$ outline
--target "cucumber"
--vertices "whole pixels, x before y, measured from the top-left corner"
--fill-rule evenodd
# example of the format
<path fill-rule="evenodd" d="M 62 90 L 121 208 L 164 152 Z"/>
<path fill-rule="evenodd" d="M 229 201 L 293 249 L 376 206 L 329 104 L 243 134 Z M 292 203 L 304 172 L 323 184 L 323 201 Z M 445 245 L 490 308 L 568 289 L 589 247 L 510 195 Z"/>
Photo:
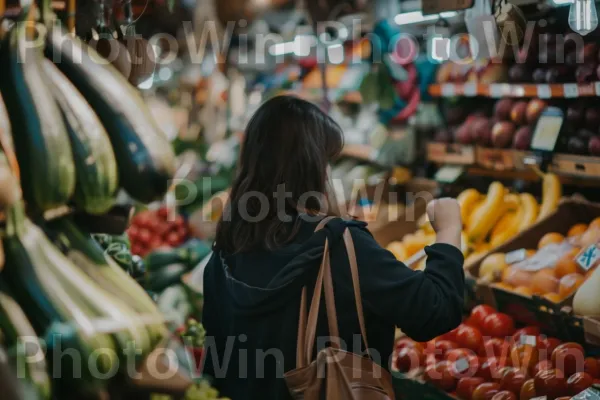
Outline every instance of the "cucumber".
<path fill-rule="evenodd" d="M 29 207 L 42 211 L 57 207 L 66 203 L 73 195 L 75 184 L 75 170 L 68 135 L 58 107 L 46 85 L 47 78 L 41 66 L 42 52 L 40 47 L 32 47 L 32 42 L 27 39 L 26 24 L 20 20 L 6 36 L 0 48 L 0 87 L 10 119 L 17 158 L 19 165 L 24 198 Z"/>
<path fill-rule="evenodd" d="M 76 170 L 77 179 L 73 201 L 78 207 L 91 214 L 104 214 L 113 206 L 118 185 L 118 171 L 114 153 L 108 135 L 94 111 L 77 90 L 52 62 L 46 59 L 42 62 L 44 71 L 49 78 L 49 85 L 51 92 L 62 111 L 63 118 L 68 131 Z"/>
<path fill-rule="evenodd" d="M 109 135 L 116 157 L 122 186 L 130 196 L 139 201 L 146 203 L 161 199 L 165 195 L 175 171 L 175 156 L 168 140 L 153 118 L 140 95 L 115 68 L 108 64 L 100 62 L 101 58 L 96 51 L 90 48 L 73 35 L 69 35 L 59 24 L 48 25 L 46 54 L 79 90 L 87 101 L 94 109 Z"/>

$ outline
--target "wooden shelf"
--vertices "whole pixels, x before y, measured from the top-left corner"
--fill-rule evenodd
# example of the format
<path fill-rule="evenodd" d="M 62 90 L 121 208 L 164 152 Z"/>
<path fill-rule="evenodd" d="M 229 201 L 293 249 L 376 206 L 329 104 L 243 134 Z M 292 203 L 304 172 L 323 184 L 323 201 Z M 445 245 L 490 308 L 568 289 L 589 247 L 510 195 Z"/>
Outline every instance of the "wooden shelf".
<path fill-rule="evenodd" d="M 514 84 L 506 83 L 488 84 L 468 83 L 454 83 L 434 84 L 429 86 L 429 92 L 432 97 L 453 97 L 458 96 L 473 97 L 477 96 L 495 98 L 512 97 L 562 98 L 595 97 L 600 95 L 600 82 L 596 82 L 584 84 L 571 83 L 557 84 Z"/>

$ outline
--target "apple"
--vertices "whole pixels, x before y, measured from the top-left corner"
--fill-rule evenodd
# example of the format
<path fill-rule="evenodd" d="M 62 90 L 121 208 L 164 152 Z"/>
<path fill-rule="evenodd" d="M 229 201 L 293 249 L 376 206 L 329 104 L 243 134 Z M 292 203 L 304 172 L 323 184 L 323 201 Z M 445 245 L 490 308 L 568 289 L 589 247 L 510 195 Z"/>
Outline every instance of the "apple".
<path fill-rule="evenodd" d="M 563 377 L 567 377 L 577 372 L 582 372 L 585 358 L 584 357 L 584 352 L 583 348 L 580 344 L 572 342 L 560 344 L 553 352 L 552 355 L 552 361 L 556 369 Z"/>
<path fill-rule="evenodd" d="M 505 390 L 503 390 L 498 392 L 490 399 L 493 400 L 518 400 L 516 395 L 513 392 Z"/>
<path fill-rule="evenodd" d="M 597 109 L 593 108 L 588 108 L 585 113 L 585 117 L 584 118 L 586 127 L 592 130 L 597 130 L 600 125 L 600 113 Z"/>
<path fill-rule="evenodd" d="M 455 131 L 455 141 L 462 144 L 470 144 L 472 143 L 472 139 L 471 130 L 469 124 L 465 122 Z"/>
<path fill-rule="evenodd" d="M 510 116 L 512 121 L 513 122 L 518 125 L 524 125 L 527 121 L 527 117 L 526 113 L 527 109 L 527 101 L 517 101 L 514 105 L 511 110 Z"/>
<path fill-rule="evenodd" d="M 600 136 L 594 136 L 589 140 L 588 147 L 588 152 L 593 156 L 600 156 Z"/>
<path fill-rule="evenodd" d="M 584 155 L 587 151 L 587 147 L 586 144 L 581 138 L 577 137 L 571 137 L 568 139 L 567 146 L 567 151 L 572 154 Z"/>
<path fill-rule="evenodd" d="M 567 108 L 566 117 L 566 121 L 568 126 L 574 126 L 576 127 L 582 124 L 584 119 L 584 113 L 585 115 L 584 109 L 582 103 L 577 103 L 579 104 L 572 105 Z"/>
<path fill-rule="evenodd" d="M 536 68 L 533 73 L 532 78 L 535 84 L 536 83 L 545 83 L 546 81 L 546 75 L 547 71 L 543 68 Z"/>
<path fill-rule="evenodd" d="M 529 124 L 534 124 L 539 118 L 539 117 L 543 112 L 546 109 L 547 105 L 543 100 L 537 99 L 533 99 L 527 104 L 526 113 L 526 119 Z"/>
<path fill-rule="evenodd" d="M 472 123 L 471 129 L 472 141 L 482 146 L 488 146 L 491 144 L 492 128 L 493 124 L 491 120 L 481 117 Z"/>
<path fill-rule="evenodd" d="M 413 347 L 403 347 L 398 353 L 396 359 L 395 365 L 398 371 L 405 373 L 410 371 L 423 365 L 424 361 L 424 357 L 423 352 L 419 348 Z"/>
<path fill-rule="evenodd" d="M 523 372 L 515 369 L 511 369 L 502 377 L 500 381 L 501 389 L 513 392 L 518 393 L 523 385 L 527 380 L 527 375 Z"/>
<path fill-rule="evenodd" d="M 519 83 L 526 83 L 531 82 L 532 74 L 530 70 L 526 65 L 520 64 L 515 64 L 509 69 L 508 74 L 510 82 Z"/>
<path fill-rule="evenodd" d="M 472 400 L 491 400 L 495 394 L 497 394 L 500 390 L 500 384 L 491 382 L 486 382 L 479 385 L 473 392 L 472 396 Z"/>
<path fill-rule="evenodd" d="M 571 70 L 568 66 L 564 65 L 555 65 L 549 69 L 546 73 L 545 81 L 548 83 L 554 83 L 565 82 L 569 80 L 571 74 Z"/>
<path fill-rule="evenodd" d="M 442 361 L 436 364 L 428 366 L 425 370 L 424 379 L 440 389 L 447 391 L 451 391 L 455 389 L 457 381 L 453 376 L 450 368 L 450 364 L 446 361 Z"/>
<path fill-rule="evenodd" d="M 514 103 L 512 99 L 508 98 L 504 98 L 496 102 L 494 109 L 494 115 L 499 121 L 510 120 L 510 116 Z"/>
<path fill-rule="evenodd" d="M 516 128 L 512 122 L 503 121 L 495 123 L 492 129 L 492 146 L 499 148 L 504 148 L 508 146 L 512 141 Z"/>
<path fill-rule="evenodd" d="M 529 150 L 532 138 L 533 130 L 528 126 L 523 126 L 518 129 L 515 134 L 512 143 L 512 148 L 519 150 Z"/>
<path fill-rule="evenodd" d="M 469 377 L 467 378 L 461 378 L 458 382 L 456 390 L 457 395 L 461 399 L 467 400 L 471 400 L 474 391 L 480 384 L 484 383 L 484 379 L 477 377 Z"/>
<path fill-rule="evenodd" d="M 433 138 L 435 142 L 444 143 L 451 143 L 452 141 L 452 134 L 449 129 L 442 128 L 435 133 Z"/>
<path fill-rule="evenodd" d="M 591 82 L 596 79 L 596 66 L 589 64 L 584 64 L 577 67 L 575 71 L 575 76 L 576 82 L 581 84 Z"/>
<path fill-rule="evenodd" d="M 597 59 L 598 55 L 598 47 L 596 43 L 586 43 L 583 48 L 581 48 L 579 56 L 579 60 L 581 60 L 585 63 L 595 63 Z"/>
<path fill-rule="evenodd" d="M 593 137 L 595 136 L 595 133 L 591 130 L 583 128 L 578 130 L 577 131 L 575 135 L 575 136 L 582 140 L 582 141 L 587 142 Z"/>

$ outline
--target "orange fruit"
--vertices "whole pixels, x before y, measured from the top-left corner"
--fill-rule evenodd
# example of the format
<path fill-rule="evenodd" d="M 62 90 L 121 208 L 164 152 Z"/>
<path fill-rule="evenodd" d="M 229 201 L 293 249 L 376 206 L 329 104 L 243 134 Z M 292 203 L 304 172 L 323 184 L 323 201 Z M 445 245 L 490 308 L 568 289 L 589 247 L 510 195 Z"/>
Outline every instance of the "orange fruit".
<path fill-rule="evenodd" d="M 556 293 L 552 292 L 554 293 L 546 293 L 543 297 L 550 301 L 554 303 L 559 303 L 563 301 L 563 297 L 557 293 Z"/>
<path fill-rule="evenodd" d="M 531 289 L 534 294 L 540 295 L 552 292 L 557 292 L 559 284 L 559 280 L 555 277 L 554 272 L 550 269 L 546 268 L 539 271 L 534 274 L 531 283 Z"/>
<path fill-rule="evenodd" d="M 527 258 L 531 258 L 533 256 L 537 253 L 537 250 L 532 249 L 528 249 L 527 251 L 526 249 L 526 256 Z"/>
<path fill-rule="evenodd" d="M 504 290 L 508 291 L 512 291 L 513 289 L 513 287 L 512 286 L 508 284 L 503 282 L 498 282 L 500 283 L 495 283 L 491 285 L 491 286 L 495 288 Z"/>
<path fill-rule="evenodd" d="M 578 272 L 579 267 L 574 258 L 575 256 L 570 252 L 568 252 L 562 256 L 556 264 L 554 270 L 555 277 L 559 279 L 567 275 Z"/>
<path fill-rule="evenodd" d="M 579 224 L 573 225 L 569 230 L 567 236 L 570 237 L 581 235 L 585 233 L 589 227 L 585 224 L 581 223 Z"/>
<path fill-rule="evenodd" d="M 533 293 L 531 289 L 531 288 L 524 286 L 519 286 L 513 290 L 515 294 L 516 293 L 525 296 L 530 297 Z"/>
<path fill-rule="evenodd" d="M 581 236 L 580 240 L 581 246 L 585 248 L 600 241 L 600 228 L 596 227 L 591 227 L 591 223 L 589 229 Z"/>
<path fill-rule="evenodd" d="M 524 271 L 520 269 L 516 268 L 511 268 L 505 275 L 503 281 L 507 284 L 515 287 L 524 286 L 530 287 L 533 276 L 531 272 Z"/>
<path fill-rule="evenodd" d="M 563 298 L 568 296 L 575 292 L 585 281 L 586 278 L 581 274 L 577 273 L 572 273 L 567 275 L 566 275 L 561 278 L 559 284 L 559 290 L 558 292 Z"/>
<path fill-rule="evenodd" d="M 589 224 L 588 230 L 589 229 L 600 229 L 600 217 L 596 218 Z"/>
<path fill-rule="evenodd" d="M 564 236 L 559 233 L 555 232 L 551 232 L 544 235 L 540 240 L 538 244 L 538 249 L 540 249 L 550 244 L 554 243 L 558 244 L 563 242 L 565 238 L 564 237 Z"/>

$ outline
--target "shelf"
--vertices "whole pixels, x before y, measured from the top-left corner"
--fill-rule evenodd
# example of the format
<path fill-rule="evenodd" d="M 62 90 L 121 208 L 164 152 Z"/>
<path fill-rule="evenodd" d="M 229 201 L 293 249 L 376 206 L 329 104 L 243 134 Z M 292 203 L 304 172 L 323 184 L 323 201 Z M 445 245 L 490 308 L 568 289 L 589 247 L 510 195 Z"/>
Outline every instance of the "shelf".
<path fill-rule="evenodd" d="M 443 164 L 466 165 L 470 165 L 475 163 L 475 148 L 472 146 L 457 144 L 450 144 L 429 142 L 427 145 L 427 159 L 434 163 Z"/>
<path fill-rule="evenodd" d="M 467 83 L 454 83 L 434 84 L 429 86 L 429 92 L 432 97 L 453 97 L 457 96 L 474 97 L 478 96 L 494 98 L 511 97 L 525 97 L 552 98 L 567 98 L 590 97 L 600 96 L 600 82 L 583 84 L 572 83 L 556 84 L 513 84 L 505 83 L 489 84 Z"/>

